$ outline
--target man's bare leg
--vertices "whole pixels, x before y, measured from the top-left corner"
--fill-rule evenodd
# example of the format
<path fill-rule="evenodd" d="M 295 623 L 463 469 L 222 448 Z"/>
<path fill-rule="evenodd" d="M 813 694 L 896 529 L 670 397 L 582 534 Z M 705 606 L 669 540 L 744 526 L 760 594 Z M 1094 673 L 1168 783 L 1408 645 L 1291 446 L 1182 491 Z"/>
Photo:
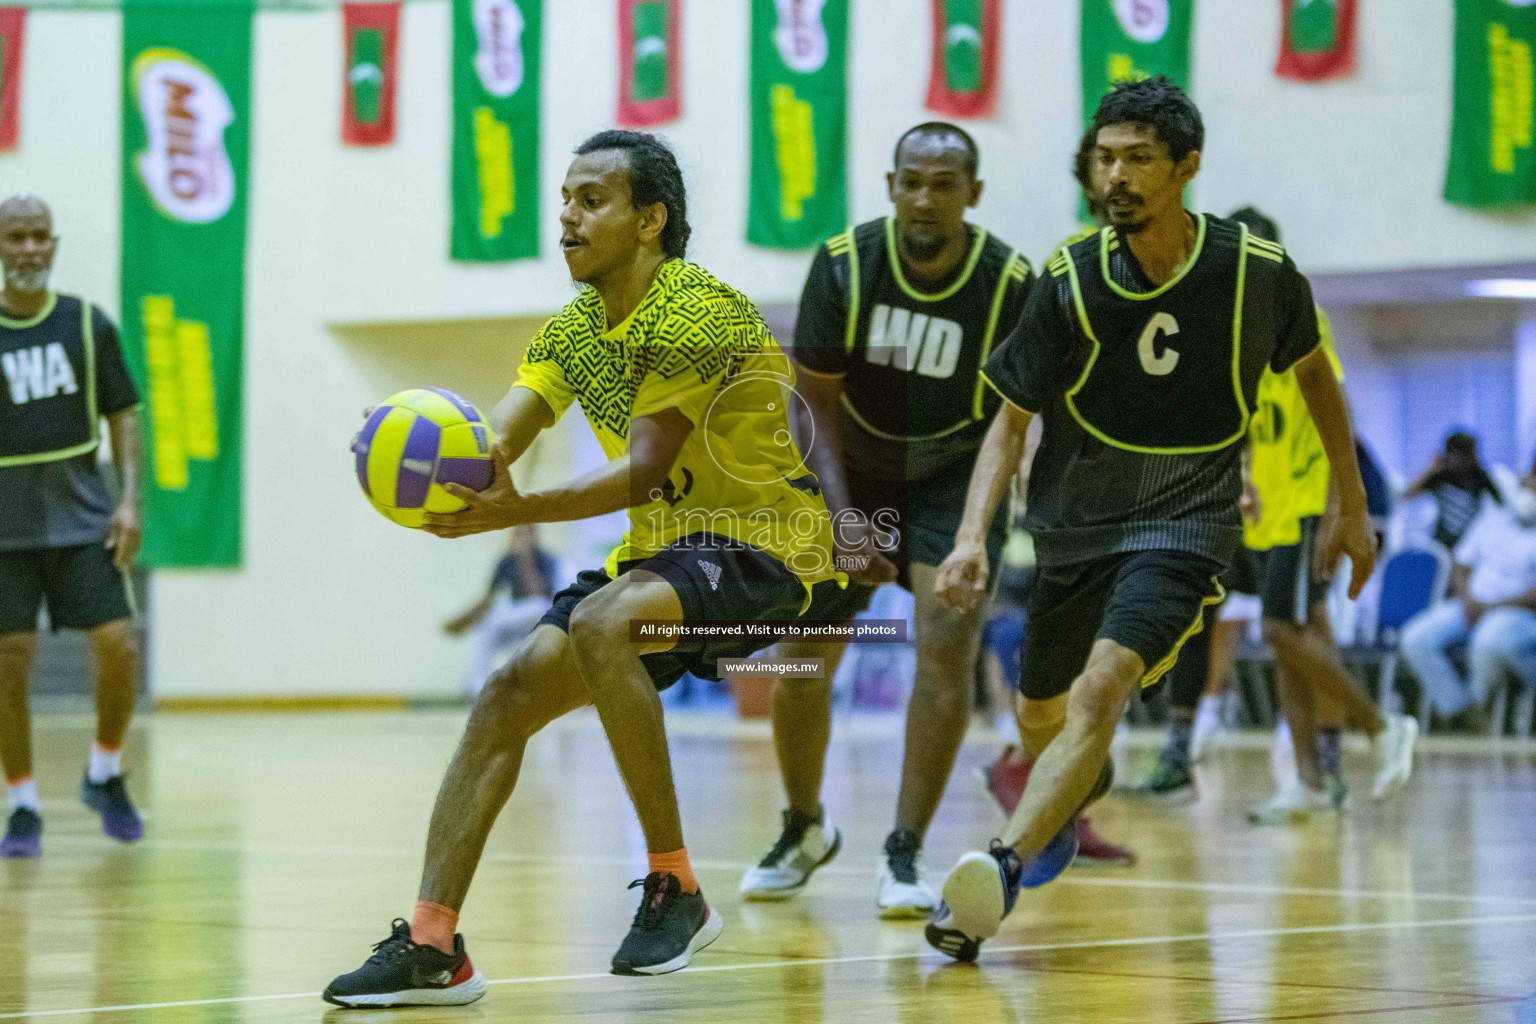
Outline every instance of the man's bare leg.
<path fill-rule="evenodd" d="M 824 678 L 780 678 L 776 684 L 773 708 L 773 735 L 781 778 L 791 812 L 802 819 L 815 820 L 820 816 L 822 786 L 831 728 L 833 680 L 848 645 L 841 643 L 800 643 L 784 642 L 775 647 L 775 657 L 795 660 L 821 658 L 824 662 Z"/>
<path fill-rule="evenodd" d="M 35 645 L 35 633 L 0 634 L 0 764 L 8 781 L 19 782 L 31 778 L 33 773 L 28 692 L 28 681 Z"/>
<path fill-rule="evenodd" d="M 131 619 L 120 619 L 99 626 L 87 632 L 86 639 L 92 653 L 95 669 L 96 743 L 106 751 L 121 750 L 134 708 L 139 647 L 136 628 Z"/>
<path fill-rule="evenodd" d="M 430 823 L 419 899 L 457 912 L 461 909 L 491 828 L 515 788 L 527 740 L 551 721 L 590 702 L 572 653 L 570 638 L 557 627 L 547 624 L 538 626 L 507 664 L 493 675 L 479 694 L 465 731 L 439 789 Z M 443 949 L 452 951 L 452 933 Z"/>
<path fill-rule="evenodd" d="M 676 592 L 661 576 L 635 568 L 578 603 L 570 619 L 571 646 L 579 673 L 598 712 L 652 856 L 683 851 L 684 844 L 659 696 L 640 656 L 668 650 L 676 644 L 668 640 L 645 646 L 630 640 L 630 620 L 683 621 L 683 610 Z"/>
<path fill-rule="evenodd" d="M 1146 667 L 1140 655 L 1109 639 L 1096 640 L 1084 670 L 1072 683 L 1067 695 L 1067 709 L 1062 729 L 1038 757 L 1023 796 L 1002 838 L 1026 864 L 1033 859 L 1080 809 L 1092 793 L 1107 761 L 1115 730 L 1128 701 L 1145 674 Z"/>
<path fill-rule="evenodd" d="M 896 814 L 895 828 L 924 836 L 941 799 L 969 723 L 974 691 L 974 670 L 985 603 L 961 614 L 941 606 L 934 592 L 937 568 L 927 564 L 911 563 L 917 657 L 913 689 L 907 712 L 902 778 Z"/>

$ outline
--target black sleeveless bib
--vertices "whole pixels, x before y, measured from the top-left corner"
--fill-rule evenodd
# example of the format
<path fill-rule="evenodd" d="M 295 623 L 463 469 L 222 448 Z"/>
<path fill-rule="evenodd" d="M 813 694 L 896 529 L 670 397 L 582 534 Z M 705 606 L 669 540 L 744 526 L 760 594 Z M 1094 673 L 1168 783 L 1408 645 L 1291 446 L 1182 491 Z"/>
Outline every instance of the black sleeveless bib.
<path fill-rule="evenodd" d="M 979 227 L 966 262 L 954 283 L 937 293 L 921 293 L 903 278 L 897 251 L 892 217 L 858 226 L 828 244 L 834 256 L 847 255 L 850 280 L 846 343 L 852 358 L 845 379 L 842 403 L 860 427 L 878 438 L 895 441 L 933 440 L 959 431 L 995 412 L 997 401 L 979 377 L 996 336 L 1002 299 L 1010 280 L 1022 280 L 1029 268 L 1012 250 Z"/>
<path fill-rule="evenodd" d="M 55 461 L 87 453 L 99 445 L 94 351 L 90 307 L 78 297 L 52 294 L 42 313 L 23 321 L 0 315 L 0 467 Z"/>
<path fill-rule="evenodd" d="M 1111 280 L 1109 254 L 1120 243 L 1111 227 L 1067 253 L 1067 264 L 1078 320 L 1092 347 L 1085 368 L 1065 397 L 1070 412 L 1090 434 L 1117 448 L 1145 453 L 1188 454 L 1216 451 L 1242 440 L 1251 414 L 1243 395 L 1241 372 L 1242 313 L 1247 253 L 1247 227 L 1236 252 L 1207 243 L 1207 218 L 1200 216 L 1195 253 L 1186 269 L 1169 283 L 1148 293 L 1133 293 Z"/>

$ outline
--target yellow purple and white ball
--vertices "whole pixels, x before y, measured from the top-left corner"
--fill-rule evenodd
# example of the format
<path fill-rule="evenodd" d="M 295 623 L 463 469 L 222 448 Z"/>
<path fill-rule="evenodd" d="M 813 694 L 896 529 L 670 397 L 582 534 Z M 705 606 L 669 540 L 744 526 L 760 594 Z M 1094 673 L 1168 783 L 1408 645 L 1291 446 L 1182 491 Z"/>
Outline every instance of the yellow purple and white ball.
<path fill-rule="evenodd" d="M 465 503 L 445 490 L 443 485 L 452 482 L 480 492 L 490 485 L 494 470 L 490 451 L 495 439 L 483 415 L 472 403 L 444 388 L 405 390 L 383 401 L 368 418 L 354 445 L 356 473 L 362 491 L 377 511 L 400 525 L 420 529 L 425 513 L 449 513 L 465 508 Z"/>

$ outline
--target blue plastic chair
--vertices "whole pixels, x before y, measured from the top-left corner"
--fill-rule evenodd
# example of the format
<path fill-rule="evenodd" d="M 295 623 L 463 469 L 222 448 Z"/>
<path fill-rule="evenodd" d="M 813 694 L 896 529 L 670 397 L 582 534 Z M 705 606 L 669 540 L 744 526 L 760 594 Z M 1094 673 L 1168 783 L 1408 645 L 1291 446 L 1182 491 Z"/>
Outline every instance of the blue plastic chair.
<path fill-rule="evenodd" d="M 1448 587 L 1451 558 L 1443 548 L 1437 545 L 1430 547 L 1401 549 L 1388 559 L 1382 571 L 1381 590 L 1376 612 L 1374 645 L 1383 655 L 1377 700 L 1383 709 L 1396 706 L 1393 700 L 1398 663 L 1398 639 L 1401 630 L 1413 617 L 1444 598 Z M 1418 714 L 1421 726 L 1427 725 L 1429 705 L 1427 693 L 1421 686 Z"/>

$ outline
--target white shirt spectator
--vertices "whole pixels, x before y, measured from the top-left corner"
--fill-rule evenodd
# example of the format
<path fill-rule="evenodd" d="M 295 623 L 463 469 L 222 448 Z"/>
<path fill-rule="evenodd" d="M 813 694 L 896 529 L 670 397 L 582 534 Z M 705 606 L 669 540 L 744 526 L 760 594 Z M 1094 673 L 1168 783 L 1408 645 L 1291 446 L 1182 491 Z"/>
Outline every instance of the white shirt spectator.
<path fill-rule="evenodd" d="M 1480 603 L 1492 605 L 1510 601 L 1536 588 L 1536 530 L 1522 525 L 1514 510 L 1507 505 L 1492 505 L 1481 512 L 1455 551 L 1455 562 L 1472 568 L 1467 588 L 1469 596 Z"/>

